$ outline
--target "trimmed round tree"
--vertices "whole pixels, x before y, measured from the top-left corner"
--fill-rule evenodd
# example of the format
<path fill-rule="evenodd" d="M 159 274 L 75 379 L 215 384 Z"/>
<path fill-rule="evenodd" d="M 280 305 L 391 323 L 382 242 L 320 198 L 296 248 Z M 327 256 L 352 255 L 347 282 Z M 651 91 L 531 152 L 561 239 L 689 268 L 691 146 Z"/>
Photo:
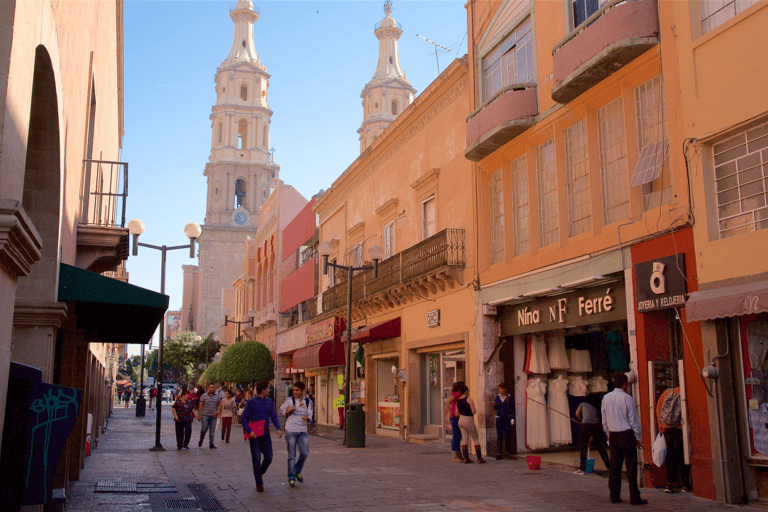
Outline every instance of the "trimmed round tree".
<path fill-rule="evenodd" d="M 274 377 L 274 361 L 268 348 L 261 343 L 251 340 L 247 340 L 230 345 L 222 355 L 218 375 L 219 380 L 244 385 L 248 385 L 260 381 L 271 381 Z"/>
<path fill-rule="evenodd" d="M 209 364 L 205 372 L 201 376 L 199 380 L 200 384 L 206 387 L 212 383 L 214 384 L 220 381 L 220 369 L 221 363 L 217 362 L 213 362 Z"/>

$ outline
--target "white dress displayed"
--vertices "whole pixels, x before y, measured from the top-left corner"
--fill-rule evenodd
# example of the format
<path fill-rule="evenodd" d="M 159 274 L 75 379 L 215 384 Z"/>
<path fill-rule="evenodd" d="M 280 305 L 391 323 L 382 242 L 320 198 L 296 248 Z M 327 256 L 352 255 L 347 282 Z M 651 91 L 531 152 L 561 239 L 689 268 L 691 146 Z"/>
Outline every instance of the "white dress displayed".
<path fill-rule="evenodd" d="M 592 372 L 592 367 L 589 350 L 570 349 L 567 351 L 570 362 L 570 372 Z"/>
<path fill-rule="evenodd" d="M 608 393 L 608 381 L 602 376 L 598 375 L 590 378 L 588 382 L 589 393 Z"/>
<path fill-rule="evenodd" d="M 565 336 L 561 333 L 555 333 L 548 338 L 548 362 L 551 370 L 569 370 L 571 365 L 565 346 Z"/>
<path fill-rule="evenodd" d="M 526 443 L 529 449 L 534 450 L 550 447 L 547 409 L 546 404 L 546 399 L 547 385 L 539 378 L 529 380 L 526 391 L 527 396 L 526 405 Z"/>
<path fill-rule="evenodd" d="M 568 394 L 574 396 L 583 397 L 588 395 L 588 383 L 586 379 L 579 375 L 572 375 L 568 377 L 569 384 L 568 387 Z"/>
<path fill-rule="evenodd" d="M 569 384 L 568 380 L 561 375 L 549 381 L 549 400 L 548 404 L 550 440 L 551 444 L 556 445 L 565 445 L 572 443 L 572 432 L 570 423 L 569 406 L 567 395 Z"/>
<path fill-rule="evenodd" d="M 542 334 L 531 335 L 531 354 L 528 374 L 545 374 L 550 373 L 550 367 L 548 361 L 546 345 L 546 335 Z"/>

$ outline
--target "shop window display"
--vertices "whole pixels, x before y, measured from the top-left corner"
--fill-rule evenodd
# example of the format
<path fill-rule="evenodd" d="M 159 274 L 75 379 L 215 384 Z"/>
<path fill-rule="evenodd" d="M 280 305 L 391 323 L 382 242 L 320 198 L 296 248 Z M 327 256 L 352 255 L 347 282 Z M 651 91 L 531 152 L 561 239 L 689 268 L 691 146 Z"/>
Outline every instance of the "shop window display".
<path fill-rule="evenodd" d="M 751 437 L 751 455 L 758 457 L 768 457 L 768 359 L 768 316 L 760 315 L 756 320 L 743 322 L 742 333 L 742 350 L 745 355 L 744 359 L 746 392 L 750 433 Z"/>

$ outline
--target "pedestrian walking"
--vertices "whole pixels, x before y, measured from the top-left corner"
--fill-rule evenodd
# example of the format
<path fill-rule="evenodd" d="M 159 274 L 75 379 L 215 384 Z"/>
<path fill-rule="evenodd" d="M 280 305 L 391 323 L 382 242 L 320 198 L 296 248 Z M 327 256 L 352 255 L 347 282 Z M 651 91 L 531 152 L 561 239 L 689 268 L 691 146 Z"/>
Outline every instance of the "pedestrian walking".
<path fill-rule="evenodd" d="M 313 433 L 316 431 L 315 414 L 315 401 L 314 384 L 309 384 L 307 392 L 307 396 L 312 403 L 312 413 L 310 425 L 311 427 L 310 432 Z"/>
<path fill-rule="evenodd" d="M 129 387 L 124 391 L 125 408 L 128 408 L 130 404 L 130 400 L 132 392 L 131 388 Z"/>
<path fill-rule="evenodd" d="M 622 464 L 625 463 L 630 495 L 630 503 L 634 505 L 643 505 L 648 502 L 640 496 L 637 480 L 637 448 L 641 446 L 642 435 L 641 426 L 634 399 L 626 393 L 628 382 L 627 376 L 623 373 L 615 373 L 612 378 L 615 389 L 604 396 L 601 407 L 603 428 L 608 437 L 610 449 L 610 467 L 609 480 L 610 502 L 615 503 L 621 502 L 621 480 Z"/>
<path fill-rule="evenodd" d="M 218 412 L 222 420 L 221 437 L 222 441 L 229 443 L 233 417 L 235 414 L 235 410 L 236 404 L 231 391 L 227 389 L 225 392 L 225 397 L 220 402 Z"/>
<path fill-rule="evenodd" d="M 659 432 L 663 434 L 667 449 L 665 461 L 666 467 L 667 483 L 664 491 L 671 494 L 679 484 L 683 492 L 692 492 L 690 480 L 690 466 L 685 464 L 684 459 L 680 387 L 666 389 L 660 396 L 656 405 L 656 412 Z"/>
<path fill-rule="evenodd" d="M 602 429 L 600 415 L 598 409 L 588 400 L 582 403 L 576 408 L 575 415 L 576 419 L 580 422 L 579 441 L 580 453 L 580 467 L 573 473 L 582 475 L 586 474 L 586 464 L 588 449 L 591 441 L 592 445 L 596 448 L 606 468 L 610 468 L 610 461 L 607 450 L 607 441 L 605 433 Z"/>
<path fill-rule="evenodd" d="M 149 391 L 149 408 L 150 410 L 154 410 L 154 406 L 157 395 L 157 390 L 155 387 L 151 387 Z"/>
<path fill-rule="evenodd" d="M 189 392 L 183 389 L 179 398 L 172 407 L 172 412 L 174 417 L 176 434 L 177 448 L 179 451 L 183 448 L 189 449 L 188 445 L 191 439 L 192 427 L 192 422 L 195 417 L 195 411 L 193 403 L 189 399 Z"/>
<path fill-rule="evenodd" d="M 459 425 L 459 415 L 456 408 L 456 401 L 461 397 L 461 393 L 459 391 L 459 387 L 464 385 L 463 380 L 453 383 L 451 395 L 448 400 L 446 406 L 446 414 L 452 430 L 451 448 L 453 453 L 453 457 L 452 461 L 462 463 L 464 460 L 461 450 L 461 431 Z"/>
<path fill-rule="evenodd" d="M 515 408 L 514 399 L 508 392 L 508 387 L 506 383 L 502 383 L 497 386 L 498 394 L 492 402 L 493 408 L 496 412 L 497 453 L 496 461 L 503 458 L 503 441 L 506 441 L 506 449 L 508 458 L 513 458 L 513 451 L 511 443 L 511 437 L 512 427 L 515 422 Z"/>
<path fill-rule="evenodd" d="M 209 449 L 216 449 L 214 442 L 214 438 L 218 413 L 219 405 L 221 398 L 214 391 L 214 384 L 208 384 L 208 391 L 200 397 L 198 414 L 198 418 L 201 422 L 201 431 L 198 446 L 202 447 L 206 432 L 209 432 Z"/>
<path fill-rule="evenodd" d="M 286 415 L 285 432 L 288 454 L 288 483 L 290 487 L 294 487 L 296 481 L 303 482 L 302 470 L 309 453 L 309 437 L 307 431 L 307 424 L 311 422 L 313 407 L 311 400 L 304 395 L 305 385 L 301 380 L 293 384 L 293 396 L 286 399 L 280 408 L 279 413 Z M 299 457 L 296 461 L 296 451 L 297 445 L 299 450 Z"/>
<path fill-rule="evenodd" d="M 474 440 L 474 446 L 477 457 L 477 462 L 482 464 L 486 462 L 482 457 L 478 434 L 474 419 L 476 412 L 476 408 L 473 401 L 469 396 L 469 388 L 463 383 L 457 390 L 462 394 L 456 402 L 457 409 L 460 415 L 458 424 L 460 428 L 462 437 L 461 448 L 465 464 L 474 462 L 469 457 L 469 443 Z"/>
<path fill-rule="evenodd" d="M 252 463 L 257 492 L 264 492 L 263 477 L 274 458 L 269 428 L 269 420 L 273 422 L 279 439 L 283 436 L 273 402 L 268 396 L 269 390 L 269 382 L 261 381 L 256 384 L 256 396 L 247 401 L 242 416 L 241 421 L 244 431 L 248 434 L 249 446 L 251 453 Z M 250 425 L 257 422 L 263 422 L 261 435 L 257 435 Z"/>

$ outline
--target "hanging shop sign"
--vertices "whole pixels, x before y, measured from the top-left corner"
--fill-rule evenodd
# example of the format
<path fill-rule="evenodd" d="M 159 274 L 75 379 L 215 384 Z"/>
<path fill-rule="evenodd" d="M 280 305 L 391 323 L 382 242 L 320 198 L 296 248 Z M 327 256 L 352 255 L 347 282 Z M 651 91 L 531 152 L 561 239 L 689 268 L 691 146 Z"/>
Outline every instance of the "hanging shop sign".
<path fill-rule="evenodd" d="M 306 344 L 308 345 L 331 340 L 342 333 L 346 326 L 346 322 L 344 318 L 332 317 L 314 324 L 308 325 L 306 329 Z"/>
<path fill-rule="evenodd" d="M 685 254 L 674 255 L 636 264 L 635 269 L 636 280 L 635 285 L 636 293 L 637 311 L 642 313 L 678 307 L 685 307 L 686 298 Z"/>
<path fill-rule="evenodd" d="M 437 310 L 432 310 L 427 312 L 427 327 L 438 327 L 440 324 L 440 309 L 435 309 Z"/>
<path fill-rule="evenodd" d="M 590 325 L 626 319 L 626 303 L 624 283 L 615 282 L 600 286 L 579 290 L 558 296 L 535 298 L 530 301 L 508 306 L 501 307 L 501 336 L 559 329 L 584 325 Z"/>

